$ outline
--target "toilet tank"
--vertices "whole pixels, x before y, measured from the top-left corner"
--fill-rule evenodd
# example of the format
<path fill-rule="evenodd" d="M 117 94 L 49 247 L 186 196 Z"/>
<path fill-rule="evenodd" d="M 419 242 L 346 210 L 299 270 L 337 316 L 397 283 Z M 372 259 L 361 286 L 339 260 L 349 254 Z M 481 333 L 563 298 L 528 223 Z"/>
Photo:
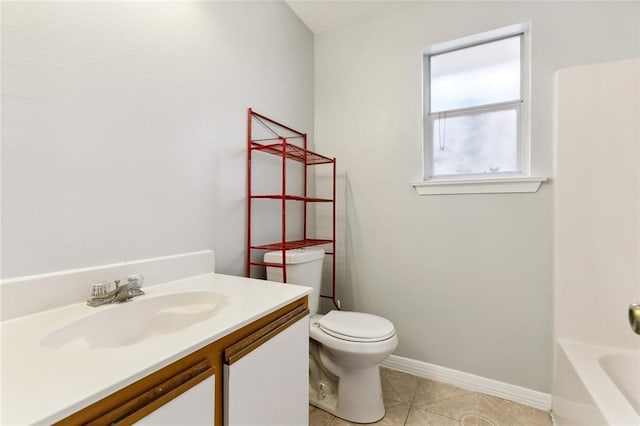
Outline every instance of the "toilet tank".
<path fill-rule="evenodd" d="M 311 287 L 312 291 L 309 296 L 309 307 L 311 315 L 317 313 L 320 296 L 320 291 L 324 253 L 324 249 L 318 248 L 303 248 L 301 249 L 292 249 L 286 251 L 287 279 L 287 283 L 303 285 Z M 283 282 L 283 268 L 267 266 L 267 279 L 271 281 Z M 264 258 L 264 263 L 273 263 L 282 264 L 282 251 L 274 251 L 265 253 Z"/>

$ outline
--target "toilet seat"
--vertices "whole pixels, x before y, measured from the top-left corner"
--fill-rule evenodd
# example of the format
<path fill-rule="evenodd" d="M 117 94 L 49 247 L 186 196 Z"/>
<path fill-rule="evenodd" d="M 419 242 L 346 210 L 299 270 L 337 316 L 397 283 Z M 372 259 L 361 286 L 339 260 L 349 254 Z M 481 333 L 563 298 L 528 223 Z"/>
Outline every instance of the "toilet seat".
<path fill-rule="evenodd" d="M 339 311 L 335 310 L 328 313 L 315 322 L 323 332 L 335 338 L 352 342 L 371 343 L 384 341 L 392 338 L 395 334 L 395 330 L 393 325 L 389 320 L 375 315 L 355 312 Z"/>

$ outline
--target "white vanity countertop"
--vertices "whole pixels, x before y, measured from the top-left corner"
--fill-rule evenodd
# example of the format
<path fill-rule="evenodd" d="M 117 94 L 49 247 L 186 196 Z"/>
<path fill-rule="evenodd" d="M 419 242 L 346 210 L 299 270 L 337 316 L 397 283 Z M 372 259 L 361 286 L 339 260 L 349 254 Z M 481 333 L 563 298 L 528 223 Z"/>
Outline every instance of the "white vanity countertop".
<path fill-rule="evenodd" d="M 227 296 L 225 304 L 210 318 L 174 333 L 151 337 L 134 344 L 114 348 L 88 349 L 79 345 L 69 345 L 59 348 L 41 347 L 41 341 L 53 332 L 78 319 L 106 309 L 118 309 L 119 305 L 110 305 L 94 308 L 81 303 L 5 321 L 0 324 L 1 360 L 1 425 L 48 424 L 58 421 L 167 365 L 272 312 L 308 294 L 311 289 L 303 286 L 278 284 L 265 281 L 212 273 L 179 280 L 144 288 L 146 295 L 132 300 L 126 304 L 136 304 L 144 298 L 189 291 L 213 291 Z M 101 324 L 101 327 L 126 327 L 127 323 Z"/>

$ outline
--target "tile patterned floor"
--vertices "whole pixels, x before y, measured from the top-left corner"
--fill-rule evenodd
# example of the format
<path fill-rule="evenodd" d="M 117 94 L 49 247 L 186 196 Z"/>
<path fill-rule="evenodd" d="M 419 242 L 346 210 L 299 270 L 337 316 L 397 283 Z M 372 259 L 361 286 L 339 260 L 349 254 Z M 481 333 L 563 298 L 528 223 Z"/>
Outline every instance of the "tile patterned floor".
<path fill-rule="evenodd" d="M 499 398 L 463 389 L 447 384 L 421 378 L 386 368 L 380 368 L 386 416 L 374 425 L 384 426 L 421 426 L 426 425 L 455 426 L 551 426 L 552 422 L 549 413 Z M 310 406 L 309 415 L 309 426 L 347 426 L 352 424 L 314 407 Z"/>

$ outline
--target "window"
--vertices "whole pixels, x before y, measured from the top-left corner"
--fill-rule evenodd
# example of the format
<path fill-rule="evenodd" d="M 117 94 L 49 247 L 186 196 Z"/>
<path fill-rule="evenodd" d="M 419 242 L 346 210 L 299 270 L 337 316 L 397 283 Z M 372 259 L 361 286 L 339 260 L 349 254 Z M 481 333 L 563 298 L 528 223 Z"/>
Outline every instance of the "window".
<path fill-rule="evenodd" d="M 430 47 L 424 52 L 424 127 L 425 131 L 424 168 L 424 181 L 413 186 L 461 184 L 462 180 L 467 183 L 480 182 L 485 185 L 488 181 L 509 182 L 510 190 L 473 190 L 468 192 L 513 192 L 514 182 L 530 181 L 529 136 L 529 25 L 522 24 Z M 543 179 L 537 179 L 535 191 Z"/>

